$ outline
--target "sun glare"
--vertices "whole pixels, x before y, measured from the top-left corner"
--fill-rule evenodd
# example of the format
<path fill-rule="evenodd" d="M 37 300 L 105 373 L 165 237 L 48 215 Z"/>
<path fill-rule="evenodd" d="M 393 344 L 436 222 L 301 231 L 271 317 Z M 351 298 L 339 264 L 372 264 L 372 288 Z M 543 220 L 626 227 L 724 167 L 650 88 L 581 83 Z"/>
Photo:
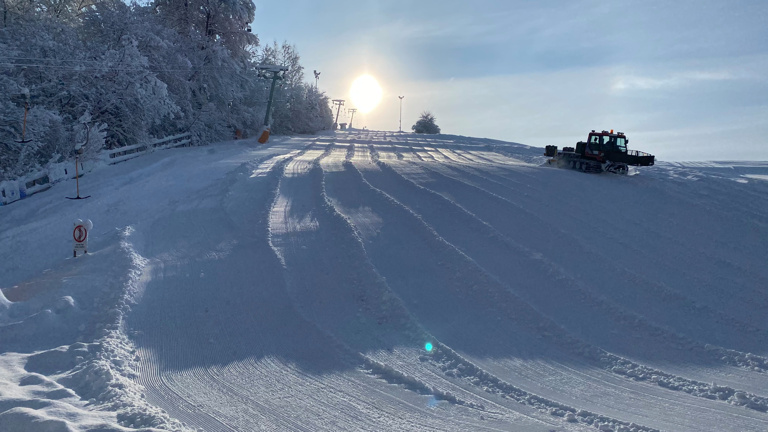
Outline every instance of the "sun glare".
<path fill-rule="evenodd" d="M 378 105 L 382 98 L 382 90 L 375 78 L 369 75 L 362 75 L 354 81 L 350 89 L 350 93 L 351 99 L 356 108 L 360 110 L 363 113 L 367 113 L 373 110 Z"/>

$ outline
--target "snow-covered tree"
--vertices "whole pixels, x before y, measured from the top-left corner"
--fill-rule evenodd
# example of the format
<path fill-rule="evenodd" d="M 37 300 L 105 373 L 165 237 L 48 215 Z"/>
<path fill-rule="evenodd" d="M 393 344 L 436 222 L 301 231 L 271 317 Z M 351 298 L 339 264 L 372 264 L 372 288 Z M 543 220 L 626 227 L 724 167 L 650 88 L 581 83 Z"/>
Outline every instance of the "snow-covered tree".
<path fill-rule="evenodd" d="M 303 83 L 304 78 L 303 67 L 300 63 L 300 57 L 295 46 L 285 42 L 281 45 L 274 41 L 273 43 L 264 46 L 257 57 L 258 63 L 285 66 L 289 70 L 283 74 L 283 87 L 295 87 Z"/>
<path fill-rule="evenodd" d="M 255 5 L 252 0 L 155 0 L 154 7 L 158 12 L 163 22 L 183 35 L 191 37 L 202 36 L 208 42 L 219 42 L 225 46 L 236 59 L 246 58 L 249 46 L 258 46 L 258 37 L 251 32 L 249 25 L 255 18 Z"/>
<path fill-rule="evenodd" d="M 274 42 L 270 45 L 266 45 L 258 57 L 258 62 L 262 64 L 273 64 L 287 67 L 288 71 L 283 74 L 274 96 L 272 130 L 277 133 L 310 133 L 331 128 L 333 120 L 327 96 L 319 91 L 313 86 L 303 82 L 304 78 L 303 67 L 300 63 L 300 57 L 294 46 L 286 42 L 281 45 Z M 263 85 L 264 90 L 268 87 L 268 78 Z"/>
<path fill-rule="evenodd" d="M 431 112 L 425 111 L 421 115 L 418 121 L 412 126 L 412 130 L 416 133 L 423 134 L 440 134 L 440 129 L 436 122 L 436 118 Z"/>
<path fill-rule="evenodd" d="M 257 63 L 281 64 L 289 68 L 275 95 L 273 133 L 308 133 L 331 127 L 331 115 L 327 96 L 303 82 L 303 70 L 296 48 L 289 44 L 275 44 L 259 49 L 257 36 L 247 30 L 255 11 L 252 0 L 157 0 L 149 6 L 129 5 L 119 0 L 1 0 L 3 19 L 0 30 L 0 117 L 0 178 L 12 179 L 53 162 L 59 162 L 72 156 L 76 144 L 84 141 L 89 129 L 87 152 L 97 152 L 104 148 L 114 148 L 185 132 L 192 132 L 198 143 L 233 138 L 237 129 L 247 136 L 256 134 L 263 122 L 271 80 L 259 75 L 253 65 Z M 27 114 L 25 142 L 21 144 L 26 93 L 31 107 Z"/>
<path fill-rule="evenodd" d="M 106 136 L 107 125 L 103 123 L 94 122 L 90 113 L 87 112 L 78 119 L 78 124 L 74 126 L 73 130 L 74 142 L 73 150 L 79 154 L 81 158 L 88 159 L 96 158 L 100 150 L 104 148 Z"/>

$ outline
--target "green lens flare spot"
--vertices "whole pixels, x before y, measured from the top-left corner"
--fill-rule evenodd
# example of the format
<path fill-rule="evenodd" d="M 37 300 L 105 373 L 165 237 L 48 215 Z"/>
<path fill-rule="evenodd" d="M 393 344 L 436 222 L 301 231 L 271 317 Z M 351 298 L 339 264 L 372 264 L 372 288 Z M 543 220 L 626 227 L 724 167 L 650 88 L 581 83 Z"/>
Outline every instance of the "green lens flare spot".
<path fill-rule="evenodd" d="M 428 342 L 425 345 L 425 350 L 428 352 L 432 351 L 433 347 L 432 343 Z"/>

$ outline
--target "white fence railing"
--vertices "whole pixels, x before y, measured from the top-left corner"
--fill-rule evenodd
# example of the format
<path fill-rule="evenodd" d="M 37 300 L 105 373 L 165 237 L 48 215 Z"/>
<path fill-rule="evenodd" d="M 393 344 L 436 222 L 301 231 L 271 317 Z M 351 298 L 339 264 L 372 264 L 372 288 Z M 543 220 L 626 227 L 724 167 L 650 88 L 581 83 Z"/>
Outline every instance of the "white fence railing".
<path fill-rule="evenodd" d="M 13 181 L 0 181 L 0 206 L 8 204 L 48 189 L 55 183 L 68 178 L 74 178 L 76 170 L 64 166 L 71 164 L 71 161 L 65 164 L 57 164 L 47 169 L 32 173 Z M 152 142 L 123 147 L 102 152 L 101 157 L 104 162 L 111 165 L 137 157 L 152 151 L 185 146 L 191 142 L 191 133 L 185 133 L 157 140 Z M 81 166 L 79 171 L 81 176 L 84 172 L 93 168 L 93 163 L 85 163 L 85 167 L 81 160 Z"/>
<path fill-rule="evenodd" d="M 148 143 L 137 144 L 106 151 L 104 154 L 104 160 L 109 164 L 114 164 L 138 157 L 148 152 L 156 150 L 185 146 L 191 142 L 191 133 L 185 133 L 165 138 Z"/>

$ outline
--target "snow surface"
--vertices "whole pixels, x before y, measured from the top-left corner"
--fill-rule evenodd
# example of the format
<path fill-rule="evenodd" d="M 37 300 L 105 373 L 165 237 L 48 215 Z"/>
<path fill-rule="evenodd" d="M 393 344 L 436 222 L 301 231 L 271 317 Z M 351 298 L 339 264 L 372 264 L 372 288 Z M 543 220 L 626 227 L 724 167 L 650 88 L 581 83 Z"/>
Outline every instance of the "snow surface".
<path fill-rule="evenodd" d="M 0 431 L 250 430 L 631 431 L 768 431 L 768 162 L 664 163 L 632 171 L 630 176 L 594 175 L 542 166 L 543 150 L 512 143 L 458 136 L 349 131 L 326 135 L 274 139 L 267 147 L 244 141 L 157 152 L 113 166 L 98 167 L 80 180 L 81 193 L 91 199 L 70 201 L 75 181 L 64 181 L 46 191 L 0 209 Z M 72 259 L 72 222 L 77 219 L 92 219 L 88 255 Z"/>

